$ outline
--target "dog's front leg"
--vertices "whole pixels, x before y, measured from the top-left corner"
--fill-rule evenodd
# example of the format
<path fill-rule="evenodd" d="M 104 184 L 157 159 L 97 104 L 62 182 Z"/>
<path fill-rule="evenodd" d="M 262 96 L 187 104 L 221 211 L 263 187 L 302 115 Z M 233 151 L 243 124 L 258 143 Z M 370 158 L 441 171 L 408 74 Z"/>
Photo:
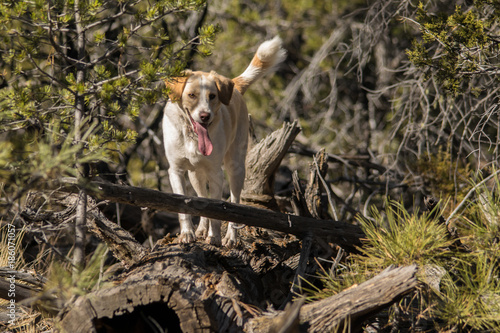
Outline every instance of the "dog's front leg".
<path fill-rule="evenodd" d="M 240 203 L 240 196 L 244 185 L 245 173 L 246 141 L 244 141 L 244 147 L 235 147 L 232 153 L 225 159 L 224 164 L 229 177 L 229 182 L 231 194 L 231 202 L 236 203 Z M 230 248 L 236 247 L 238 243 L 238 233 L 237 235 L 238 224 L 229 221 L 226 234 L 222 241 L 223 245 Z"/>
<path fill-rule="evenodd" d="M 223 171 L 220 168 L 219 170 L 204 170 L 204 172 L 199 171 L 191 171 L 188 173 L 190 181 L 198 196 L 203 197 L 221 200 L 222 196 Z M 200 223 L 196 231 L 196 235 L 199 237 L 205 237 L 206 242 L 213 245 L 220 246 L 221 244 L 221 221 L 219 220 L 202 217 L 200 219 Z"/>
<path fill-rule="evenodd" d="M 183 214 L 179 213 L 180 232 L 179 241 L 181 243 L 190 243 L 196 240 L 193 223 L 192 224 L 191 216 L 187 214 Z M 171 167 L 168 172 L 171 186 L 174 193 L 185 195 L 186 194 L 184 172 Z"/>

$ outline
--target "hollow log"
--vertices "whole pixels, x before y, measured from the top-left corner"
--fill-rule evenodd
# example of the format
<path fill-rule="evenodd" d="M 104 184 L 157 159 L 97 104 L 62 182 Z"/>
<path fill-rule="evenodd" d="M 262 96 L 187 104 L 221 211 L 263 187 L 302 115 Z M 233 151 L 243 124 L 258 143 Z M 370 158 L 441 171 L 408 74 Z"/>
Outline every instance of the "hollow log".
<path fill-rule="evenodd" d="M 292 269 L 280 258 L 259 254 L 258 246 L 249 252 L 238 250 L 229 251 L 206 244 L 197 243 L 193 244 L 168 244 L 146 255 L 140 263 L 116 277 L 113 281 L 115 285 L 80 297 L 60 313 L 60 325 L 65 332 L 145 332 L 149 331 L 194 332 L 241 332 L 249 318 L 260 314 L 263 307 L 275 297 L 276 303 L 280 303 L 284 296 L 276 297 L 287 292 L 287 286 L 293 276 Z M 284 254 L 284 248 L 274 247 L 274 252 Z"/>
<path fill-rule="evenodd" d="M 278 265 L 265 266 L 253 257 L 255 253 L 233 250 L 226 253 L 219 248 L 206 244 L 170 244 L 148 255 L 142 263 L 116 277 L 114 286 L 82 296 L 60 313 L 60 327 L 67 332 L 133 332 L 156 331 L 193 332 L 318 332 L 341 330 L 347 328 L 354 332 L 360 331 L 364 321 L 410 292 L 418 285 L 416 265 L 396 268 L 390 267 L 372 279 L 325 299 L 304 305 L 300 301 L 286 307 L 284 311 L 264 312 L 265 300 L 271 301 L 273 295 L 283 290 L 293 274 L 289 274 L 287 279 L 275 273 L 282 270 L 284 262 Z M 268 265 L 273 261 L 268 257 Z"/>

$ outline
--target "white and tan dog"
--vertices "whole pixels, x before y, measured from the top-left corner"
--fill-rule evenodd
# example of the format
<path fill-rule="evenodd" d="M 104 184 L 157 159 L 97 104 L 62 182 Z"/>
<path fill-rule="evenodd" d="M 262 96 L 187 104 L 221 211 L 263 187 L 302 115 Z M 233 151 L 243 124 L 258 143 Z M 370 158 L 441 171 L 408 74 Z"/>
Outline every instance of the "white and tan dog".
<path fill-rule="evenodd" d="M 248 87 L 259 78 L 271 70 L 285 59 L 286 55 L 280 37 L 276 37 L 260 45 L 251 63 L 241 75 L 231 80 L 214 72 L 186 71 L 184 76 L 165 83 L 170 90 L 169 99 L 164 110 L 163 131 L 165 150 L 169 165 L 169 176 L 172 189 L 175 193 L 186 194 L 185 175 L 187 170 L 190 181 L 198 196 L 221 199 L 222 195 L 223 174 L 222 167 L 223 163 L 228 176 L 232 203 L 239 203 L 245 176 L 245 162 L 248 140 L 248 111 L 242 96 Z M 207 243 L 221 246 L 221 221 L 202 217 L 195 236 L 194 227 L 189 215 L 179 214 L 181 232 L 178 241 L 186 243 L 195 241 L 196 236 L 206 238 Z M 229 223 L 227 233 L 223 240 L 224 245 L 231 247 L 237 244 L 237 232 L 233 224 Z"/>

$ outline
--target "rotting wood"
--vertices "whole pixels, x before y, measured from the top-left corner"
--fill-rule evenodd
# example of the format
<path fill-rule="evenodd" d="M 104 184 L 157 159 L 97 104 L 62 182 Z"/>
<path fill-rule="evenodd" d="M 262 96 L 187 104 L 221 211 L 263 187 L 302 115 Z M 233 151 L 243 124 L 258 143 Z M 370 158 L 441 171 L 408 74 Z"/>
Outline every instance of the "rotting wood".
<path fill-rule="evenodd" d="M 275 131 L 262 140 L 251 148 L 247 155 L 246 162 L 246 176 L 243 190 L 241 194 L 241 199 L 243 203 L 273 210 L 278 210 L 277 204 L 274 195 L 274 186 L 275 174 L 283 158 L 296 137 L 301 130 L 297 120 L 292 123 L 285 123 L 281 129 Z"/>
<path fill-rule="evenodd" d="M 304 194 L 308 209 L 313 218 L 319 219 L 323 219 L 327 218 L 327 206 L 324 202 L 321 189 L 322 185 L 319 178 L 324 178 L 328 170 L 328 157 L 323 148 L 314 157 L 314 162 L 310 164 L 310 171 L 309 175 L 308 184 L 305 190 Z M 317 161 L 318 166 L 316 168 L 315 162 Z"/>
<path fill-rule="evenodd" d="M 66 332 L 94 332 L 105 326 L 118 331 L 139 332 L 150 331 L 147 326 L 157 323 L 163 330 L 189 332 L 241 332 L 245 324 L 252 316 L 261 314 L 261 308 L 277 288 L 274 268 L 271 257 L 266 258 L 268 264 L 256 265 L 255 261 L 260 251 L 256 248 L 249 251 L 227 250 L 204 243 L 170 244 L 161 247 L 145 256 L 140 264 L 115 277 L 113 285 L 78 298 L 59 314 L 59 324 Z M 280 276 L 281 284 L 288 285 L 291 281 Z"/>
<path fill-rule="evenodd" d="M 349 250 L 355 252 L 357 247 L 361 246 L 361 240 L 365 235 L 360 227 L 342 221 L 322 220 L 286 214 L 259 208 L 212 199 L 186 196 L 137 187 L 119 185 L 103 182 L 95 182 L 91 181 L 85 185 L 87 193 L 99 199 L 128 204 L 136 206 L 206 217 L 211 218 L 236 222 L 251 226 L 271 229 L 296 235 L 301 237 L 308 233 L 324 238 Z M 68 191 L 77 191 L 79 187 L 69 184 L 61 189 Z"/>
<path fill-rule="evenodd" d="M 410 292 L 418 285 L 416 265 L 395 268 L 390 267 L 370 280 L 347 289 L 331 297 L 305 305 L 294 303 L 281 311 L 262 313 L 260 302 L 271 295 L 274 284 L 268 283 L 266 288 L 259 287 L 273 269 L 259 271 L 260 267 L 251 264 L 253 259 L 252 254 L 234 250 L 225 253 L 219 248 L 206 244 L 170 244 L 146 256 L 140 265 L 115 277 L 115 285 L 80 297 L 60 313 L 60 324 L 64 331 L 92 332 L 104 327 L 119 329 L 126 327 L 131 331 L 144 331 L 150 325 L 157 323 L 164 329 L 187 332 L 277 332 L 286 325 L 285 332 L 320 332 L 346 328 L 357 333 L 365 320 Z"/>
<path fill-rule="evenodd" d="M 307 185 L 305 190 L 303 190 L 299 180 L 297 172 L 293 172 L 292 179 L 294 187 L 292 203 L 296 214 L 319 219 L 327 215 L 324 200 L 322 200 L 322 194 L 320 180 L 325 176 L 328 169 L 327 162 L 328 158 L 323 149 L 314 156 L 314 161 L 310 166 L 310 172 Z M 302 240 L 302 247 L 299 261 L 289 295 L 280 308 L 282 308 L 290 302 L 296 295 L 300 293 L 302 286 L 302 282 L 305 277 L 307 266 L 309 260 L 312 243 L 314 238 L 312 233 L 308 233 Z"/>

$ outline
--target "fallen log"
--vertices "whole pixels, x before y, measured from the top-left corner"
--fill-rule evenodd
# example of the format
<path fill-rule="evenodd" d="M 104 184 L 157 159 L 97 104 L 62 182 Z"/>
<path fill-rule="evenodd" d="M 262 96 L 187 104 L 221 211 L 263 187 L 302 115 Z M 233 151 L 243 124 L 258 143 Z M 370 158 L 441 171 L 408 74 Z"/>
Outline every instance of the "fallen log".
<path fill-rule="evenodd" d="M 114 285 L 79 297 L 59 313 L 59 324 L 63 332 L 208 332 L 241 332 L 249 318 L 261 314 L 261 309 L 278 293 L 286 293 L 288 285 L 293 276 L 292 269 L 270 256 L 261 256 L 257 247 L 252 251 L 228 250 L 203 243 L 191 244 L 168 244 L 151 253 L 147 254 L 140 263 L 114 278 Z M 275 246 L 275 251 L 284 254 L 285 248 L 280 249 Z"/>
<path fill-rule="evenodd" d="M 301 310 L 300 314 L 301 322 L 307 323 L 307 332 L 319 332 L 332 331 L 336 329 L 342 330 L 344 326 L 349 325 L 352 333 L 361 329 L 361 325 L 364 321 L 384 308 L 397 301 L 403 296 L 412 291 L 418 284 L 417 273 L 419 268 L 415 265 L 401 267 L 389 267 L 375 277 L 363 283 L 358 286 L 347 289 L 338 294 L 317 302 L 305 305 Z"/>
<path fill-rule="evenodd" d="M 64 331 L 73 332 L 119 331 L 124 332 L 164 331 L 195 332 L 278 332 L 286 326 L 286 332 L 301 332 L 360 331 L 365 320 L 397 301 L 410 292 L 418 285 L 416 265 L 395 268 L 390 267 L 370 280 L 322 300 L 304 305 L 300 300 L 281 311 L 266 313 L 259 309 L 263 307 L 262 302 L 283 285 L 271 282 L 272 269 L 264 269 L 242 251 L 233 250 L 224 254 L 221 249 L 207 244 L 171 244 L 149 255 L 141 265 L 114 278 L 117 285 L 82 296 L 60 313 L 60 326 Z"/>
<path fill-rule="evenodd" d="M 289 327 L 287 332 L 345 332 L 361 332 L 363 322 L 372 316 L 400 299 L 415 289 L 419 283 L 417 277 L 418 267 L 414 265 L 401 267 L 390 267 L 371 279 L 365 282 L 347 289 L 331 297 L 301 306 L 300 311 L 294 311 L 294 316 L 299 320 L 295 320 L 287 309 L 268 315 L 260 316 L 249 320 L 245 330 L 257 333 L 271 332 L 276 323 L 282 322 L 285 317 L 288 322 L 295 322 L 295 327 Z M 299 300 L 299 305 L 303 302 Z"/>
<path fill-rule="evenodd" d="M 286 214 L 277 212 L 219 200 L 166 193 L 154 190 L 130 186 L 126 186 L 103 182 L 89 181 L 84 187 L 89 195 L 104 200 L 160 210 L 182 213 L 235 222 L 250 226 L 266 228 L 296 235 L 301 238 L 310 233 L 317 237 L 323 238 L 330 242 L 335 243 L 351 251 L 357 251 L 357 247 L 361 246 L 361 240 L 365 235 L 360 227 L 342 221 L 326 220 L 319 220 L 312 218 Z M 69 192 L 74 192 L 83 187 L 69 182 L 62 189 Z"/>
<path fill-rule="evenodd" d="M 7 300 L 13 300 L 18 303 L 32 297 L 40 290 L 31 286 L 21 284 L 16 282 L 15 273 L 12 273 L 10 279 L 4 279 L 0 278 L 0 298 Z"/>

